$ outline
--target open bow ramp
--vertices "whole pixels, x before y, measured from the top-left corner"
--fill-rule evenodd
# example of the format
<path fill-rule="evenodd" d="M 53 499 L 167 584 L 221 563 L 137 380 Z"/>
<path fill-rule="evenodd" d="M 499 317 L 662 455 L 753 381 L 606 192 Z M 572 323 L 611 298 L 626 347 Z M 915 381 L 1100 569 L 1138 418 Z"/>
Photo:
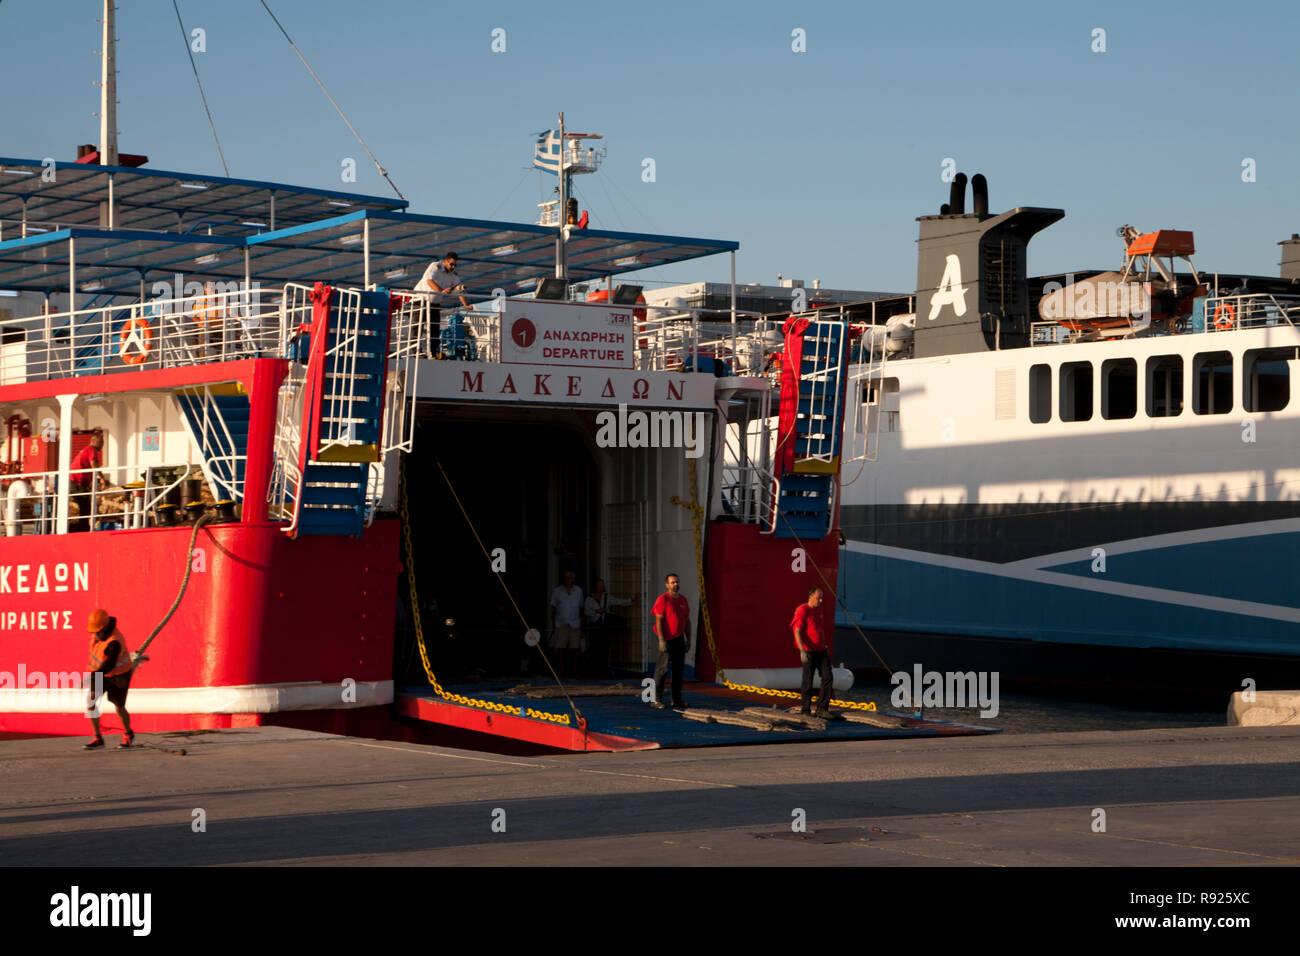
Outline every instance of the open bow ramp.
<path fill-rule="evenodd" d="M 773 708 L 774 698 L 698 683 L 688 683 L 685 688 L 689 707 L 686 712 L 653 708 L 641 700 L 639 682 L 581 682 L 566 685 L 586 723 L 582 727 L 563 696 L 530 696 L 528 687 L 540 692 L 543 687 L 508 682 L 445 687 L 448 697 L 440 697 L 431 688 L 403 687 L 394 704 L 402 716 L 458 729 L 507 738 L 537 746 L 577 752 L 602 752 L 767 743 L 888 738 L 971 736 L 997 732 L 989 728 L 923 719 L 884 711 L 861 711 L 827 721 L 824 728 L 800 725 L 788 712 L 784 698 Z M 456 697 L 480 701 L 476 706 L 456 701 Z"/>

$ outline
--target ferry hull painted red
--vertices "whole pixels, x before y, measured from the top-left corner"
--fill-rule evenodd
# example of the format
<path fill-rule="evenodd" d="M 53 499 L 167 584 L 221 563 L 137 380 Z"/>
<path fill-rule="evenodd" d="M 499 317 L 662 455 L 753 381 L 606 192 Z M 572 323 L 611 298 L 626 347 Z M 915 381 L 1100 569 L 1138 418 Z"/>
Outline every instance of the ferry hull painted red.
<path fill-rule="evenodd" d="M 291 540 L 274 523 L 209 525 L 200 530 L 192 557 L 193 572 L 180 606 L 133 676 L 128 705 L 136 730 L 156 730 L 274 723 L 277 712 L 295 712 L 295 724 L 318 717 L 323 729 L 339 725 L 335 710 L 373 710 L 391 701 L 394 619 L 398 570 L 399 522 L 377 520 L 361 539 L 330 536 Z M 87 666 L 88 638 L 84 623 L 93 607 L 106 607 L 134 650 L 150 634 L 174 600 L 184 572 L 191 527 L 178 527 L 8 538 L 0 564 L 0 700 L 14 701 L 11 690 L 52 688 Z M 0 705 L 0 732 L 81 733 L 88 725 L 80 708 L 51 709 L 52 696 L 33 693 L 20 707 Z M 110 707 L 105 716 L 106 728 L 118 722 Z"/>
<path fill-rule="evenodd" d="M 709 614 L 723 671 L 735 669 L 799 668 L 800 662 L 790 625 L 795 609 L 806 600 L 812 586 L 834 589 L 838 571 L 838 536 L 834 533 L 819 541 L 780 539 L 762 533 L 758 525 L 716 521 L 708 528 L 706 574 Z M 702 681 L 716 681 L 716 669 L 705 644 L 697 652 L 697 674 Z M 796 552 L 802 547 L 805 557 Z"/>

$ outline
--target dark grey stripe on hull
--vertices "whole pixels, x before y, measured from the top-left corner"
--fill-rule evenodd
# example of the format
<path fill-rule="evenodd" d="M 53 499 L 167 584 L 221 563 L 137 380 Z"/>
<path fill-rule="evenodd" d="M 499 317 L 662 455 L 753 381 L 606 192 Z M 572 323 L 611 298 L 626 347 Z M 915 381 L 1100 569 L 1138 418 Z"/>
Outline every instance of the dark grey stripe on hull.
<path fill-rule="evenodd" d="M 1179 502 L 1068 504 L 1033 503 L 908 505 L 845 505 L 840 514 L 841 529 L 847 538 L 876 544 L 985 561 L 1002 563 L 1115 541 L 1261 521 L 1300 517 L 1300 501 L 1282 502 Z"/>

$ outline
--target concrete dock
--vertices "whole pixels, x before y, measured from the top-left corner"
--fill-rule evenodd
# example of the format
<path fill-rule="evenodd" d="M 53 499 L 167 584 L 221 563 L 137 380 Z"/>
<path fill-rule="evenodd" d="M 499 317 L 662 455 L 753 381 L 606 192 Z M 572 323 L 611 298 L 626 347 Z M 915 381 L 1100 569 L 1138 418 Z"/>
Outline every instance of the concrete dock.
<path fill-rule="evenodd" d="M 0 865 L 85 865 L 100 858 L 126 865 L 313 864 L 386 865 L 648 864 L 653 865 L 1142 865 L 1295 864 L 1300 862 L 1300 727 L 1216 727 L 1210 728 L 792 744 L 546 757 L 513 757 L 274 728 L 140 735 L 138 750 L 82 752 L 80 737 L 19 740 L 0 743 Z M 1105 811 L 1105 832 L 1094 832 L 1097 808 Z M 803 811 L 805 832 L 792 829 Z"/>

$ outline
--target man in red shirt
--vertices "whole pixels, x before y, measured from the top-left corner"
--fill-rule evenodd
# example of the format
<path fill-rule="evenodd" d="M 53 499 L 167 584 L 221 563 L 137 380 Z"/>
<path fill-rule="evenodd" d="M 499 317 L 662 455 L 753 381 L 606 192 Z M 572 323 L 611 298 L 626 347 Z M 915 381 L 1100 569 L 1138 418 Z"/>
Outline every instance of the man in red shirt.
<path fill-rule="evenodd" d="M 816 716 L 826 718 L 829 714 L 829 704 L 833 690 L 833 680 L 830 660 L 833 632 L 825 625 L 822 612 L 823 592 L 818 586 L 809 590 L 808 600 L 796 609 L 791 625 L 802 665 L 802 700 L 801 713 L 810 714 L 813 671 L 817 668 L 820 679 L 820 686 Z"/>
<path fill-rule="evenodd" d="M 73 457 L 70 468 L 70 488 L 75 493 L 88 492 L 93 478 L 101 489 L 107 484 L 101 472 L 93 472 L 89 469 L 102 469 L 104 440 L 101 433 L 95 432 L 86 446 Z"/>
<path fill-rule="evenodd" d="M 687 599 L 679 593 L 679 580 L 677 574 L 668 574 L 665 581 L 667 590 L 659 596 L 652 609 L 655 620 L 654 631 L 658 640 L 659 655 L 654 674 L 655 696 L 652 706 L 662 710 L 666 706 L 663 701 L 666 674 L 670 663 L 672 670 L 672 707 L 685 710 L 686 706 L 682 694 L 684 659 L 690 645 L 690 611 Z"/>
<path fill-rule="evenodd" d="M 107 485 L 102 471 L 89 470 L 102 468 L 104 439 L 101 432 L 95 432 L 91 437 L 89 444 L 83 448 L 73 457 L 70 468 L 69 489 L 71 494 L 76 497 L 81 517 L 75 520 L 73 530 L 85 530 L 89 525 L 90 506 L 91 502 L 89 493 L 93 484 L 101 490 Z"/>

